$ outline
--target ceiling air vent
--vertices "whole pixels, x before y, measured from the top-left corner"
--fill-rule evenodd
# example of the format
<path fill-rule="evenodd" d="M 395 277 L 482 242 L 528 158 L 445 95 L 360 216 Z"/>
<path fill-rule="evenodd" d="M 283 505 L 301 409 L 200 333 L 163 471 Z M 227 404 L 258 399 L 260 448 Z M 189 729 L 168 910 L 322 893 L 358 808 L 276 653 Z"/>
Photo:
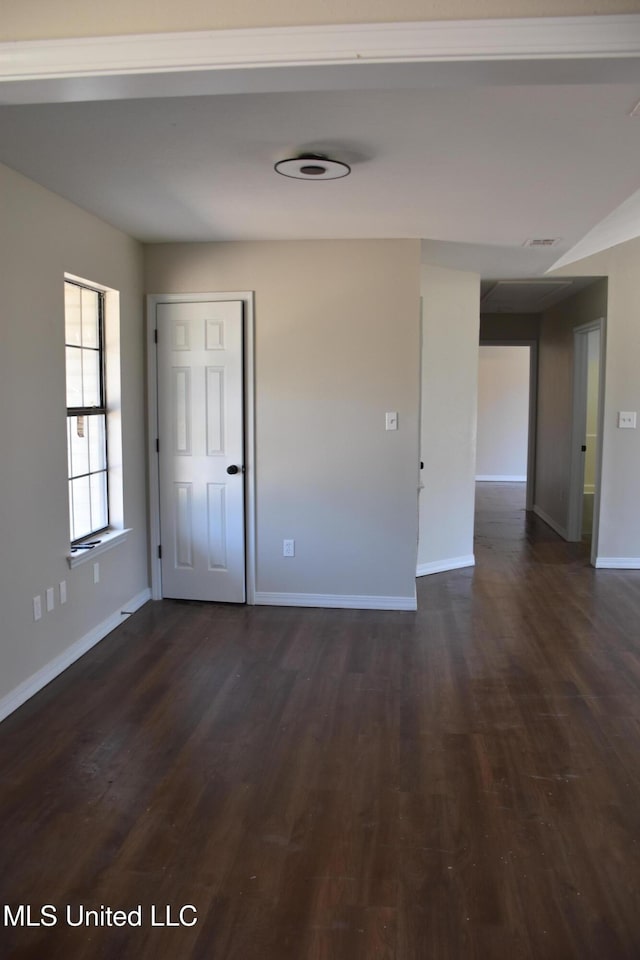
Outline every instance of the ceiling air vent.
<path fill-rule="evenodd" d="M 524 241 L 523 246 L 528 247 L 541 248 L 546 248 L 555 246 L 560 242 L 560 238 L 532 238 Z"/>

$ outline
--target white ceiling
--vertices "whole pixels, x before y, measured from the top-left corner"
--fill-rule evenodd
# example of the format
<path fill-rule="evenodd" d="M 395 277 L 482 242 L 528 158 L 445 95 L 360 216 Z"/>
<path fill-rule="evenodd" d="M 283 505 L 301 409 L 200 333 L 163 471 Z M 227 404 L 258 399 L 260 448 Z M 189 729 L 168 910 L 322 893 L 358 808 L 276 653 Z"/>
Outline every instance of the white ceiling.
<path fill-rule="evenodd" d="M 499 63 L 479 79 L 467 65 L 429 64 L 361 73 L 362 84 L 344 79 L 345 89 L 325 89 L 342 83 L 337 67 L 329 85 L 325 67 L 321 84 L 308 71 L 304 84 L 324 89 L 167 96 L 60 103 L 22 103 L 0 107 L 0 160 L 141 240 L 148 242 L 258 239 L 415 237 L 423 239 L 423 259 L 453 268 L 475 270 L 488 279 L 538 277 L 640 189 L 640 118 L 628 115 L 640 97 L 640 65 L 627 59 L 623 70 L 596 66 L 590 75 L 587 62 L 563 73 L 558 64 L 515 69 Z M 273 162 L 306 149 L 352 163 L 352 175 L 339 181 L 308 182 L 284 179 L 273 172 Z M 539 237 L 560 238 L 557 246 L 540 250 L 525 248 L 525 240 Z"/>

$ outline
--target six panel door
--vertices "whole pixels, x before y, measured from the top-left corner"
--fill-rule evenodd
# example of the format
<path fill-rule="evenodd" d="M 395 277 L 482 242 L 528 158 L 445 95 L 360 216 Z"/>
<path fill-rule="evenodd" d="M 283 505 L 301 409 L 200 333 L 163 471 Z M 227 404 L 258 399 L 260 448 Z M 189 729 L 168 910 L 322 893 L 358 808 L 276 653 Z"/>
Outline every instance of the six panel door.
<path fill-rule="evenodd" d="M 212 601 L 245 602 L 245 583 L 243 379 L 243 318 L 241 301 L 206 301 L 157 304 L 157 326 L 160 516 L 162 553 L 162 592 L 165 597 Z"/>

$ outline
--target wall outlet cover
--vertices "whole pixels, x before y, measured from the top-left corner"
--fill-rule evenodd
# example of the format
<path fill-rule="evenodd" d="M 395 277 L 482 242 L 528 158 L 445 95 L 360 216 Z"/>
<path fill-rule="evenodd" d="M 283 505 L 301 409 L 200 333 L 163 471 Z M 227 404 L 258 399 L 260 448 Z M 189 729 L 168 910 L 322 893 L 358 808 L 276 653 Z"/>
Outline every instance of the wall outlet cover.
<path fill-rule="evenodd" d="M 635 411 L 618 411 L 618 428 L 625 429 L 636 429 L 636 421 L 637 415 Z"/>

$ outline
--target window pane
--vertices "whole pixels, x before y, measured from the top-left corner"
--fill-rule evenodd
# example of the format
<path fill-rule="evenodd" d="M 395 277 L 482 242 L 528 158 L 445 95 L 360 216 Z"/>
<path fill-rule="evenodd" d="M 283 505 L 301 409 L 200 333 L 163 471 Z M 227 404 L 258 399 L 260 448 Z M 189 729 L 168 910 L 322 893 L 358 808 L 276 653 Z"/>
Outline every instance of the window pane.
<path fill-rule="evenodd" d="M 82 415 L 67 417 L 67 443 L 69 480 L 70 528 L 72 541 L 76 541 L 91 537 L 95 532 L 108 527 L 106 414 L 87 413 Z M 67 408 L 99 408 L 105 405 L 104 388 L 102 381 L 103 348 L 101 322 L 103 294 L 80 284 L 69 281 L 65 283 L 65 323 Z"/>
<path fill-rule="evenodd" d="M 107 516 L 106 473 L 97 473 L 90 476 L 91 488 L 91 507 L 93 530 L 98 530 L 107 526 L 108 520 Z"/>
<path fill-rule="evenodd" d="M 105 415 L 94 415 L 85 417 L 85 421 L 88 429 L 89 445 L 89 468 L 92 472 L 106 469 Z"/>
<path fill-rule="evenodd" d="M 81 291 L 79 287 L 73 284 L 65 283 L 65 343 L 81 345 Z"/>
<path fill-rule="evenodd" d="M 81 293 L 82 315 L 82 343 L 84 347 L 90 347 L 97 348 L 99 344 L 99 334 L 98 323 L 99 311 L 98 307 L 99 301 L 99 295 L 96 291 L 82 288 Z"/>
<path fill-rule="evenodd" d="M 83 406 L 101 406 L 100 383 L 100 356 L 98 351 L 82 349 L 83 378 Z"/>
<path fill-rule="evenodd" d="M 85 416 L 68 418 L 70 428 L 69 433 L 70 456 L 71 464 L 70 477 L 81 475 L 89 472 L 89 446 L 88 425 L 89 417 Z"/>
<path fill-rule="evenodd" d="M 73 515 L 72 527 L 74 540 L 88 535 L 92 532 L 91 515 L 90 482 L 90 477 L 87 477 L 71 480 L 72 493 Z"/>
<path fill-rule="evenodd" d="M 66 347 L 66 373 L 67 395 L 67 407 L 79 407 L 83 406 L 82 374 L 82 351 L 76 347 Z"/>

